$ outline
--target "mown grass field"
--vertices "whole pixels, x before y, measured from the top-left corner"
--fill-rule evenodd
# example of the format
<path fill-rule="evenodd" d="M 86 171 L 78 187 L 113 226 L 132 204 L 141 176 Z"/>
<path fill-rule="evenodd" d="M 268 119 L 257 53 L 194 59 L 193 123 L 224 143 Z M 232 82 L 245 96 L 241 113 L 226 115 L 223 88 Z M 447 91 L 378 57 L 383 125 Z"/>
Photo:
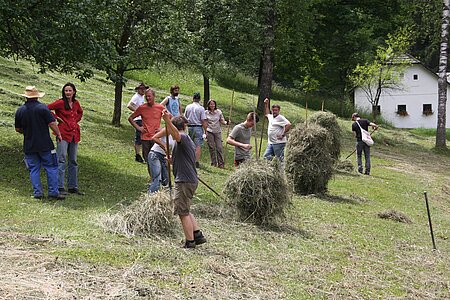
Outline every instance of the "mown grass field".
<path fill-rule="evenodd" d="M 126 86 L 123 98 L 121 127 L 111 126 L 114 93 L 113 85 L 100 73 L 86 83 L 77 82 L 73 77 L 57 73 L 37 74 L 37 70 L 24 61 L 15 62 L 0 58 L 0 299 L 329 299 L 449 299 L 450 292 L 450 154 L 433 152 L 434 136 L 427 130 L 398 130 L 382 128 L 374 134 L 376 145 L 372 151 L 372 173 L 370 177 L 358 175 L 354 172 L 338 172 L 330 182 L 328 195 L 294 196 L 285 221 L 276 228 L 263 228 L 240 222 L 221 212 L 225 203 L 201 184 L 194 199 L 194 211 L 209 242 L 192 251 L 181 249 L 181 227 L 177 237 L 128 238 L 104 231 L 98 221 L 99 216 L 117 210 L 119 205 L 137 201 L 146 188 L 148 178 L 145 165 L 136 163 L 132 146 L 133 130 L 126 120 L 129 114 L 126 105 L 138 80 L 143 80 L 157 90 L 157 99 L 163 99 L 172 83 L 180 84 L 184 106 L 190 102 L 190 94 L 201 89 L 201 77 L 189 72 L 143 73 L 128 74 L 134 78 Z M 61 202 L 37 201 L 33 199 L 27 172 L 22 161 L 22 136 L 14 132 L 14 112 L 24 101 L 20 95 L 26 85 L 35 85 L 46 94 L 42 101 L 48 104 L 59 97 L 63 84 L 70 80 L 76 84 L 80 101 L 85 111 L 82 123 L 82 141 L 79 146 L 79 185 L 85 196 L 70 196 Z M 231 171 L 232 149 L 227 147 L 227 168 L 223 170 L 209 167 L 209 155 L 204 147 L 199 176 L 217 191 L 221 191 Z M 240 122 L 257 97 L 235 90 L 232 121 Z M 272 99 L 281 105 L 283 114 L 294 123 L 305 119 L 306 113 L 302 107 L 277 99 Z M 228 115 L 232 91 L 212 83 L 211 96 L 217 100 L 220 108 Z M 342 160 L 354 149 L 350 120 L 339 120 L 343 133 Z M 423 191 L 428 193 L 438 251 L 432 250 Z M 413 222 L 408 224 L 379 218 L 378 213 L 393 210 L 404 214 Z"/>

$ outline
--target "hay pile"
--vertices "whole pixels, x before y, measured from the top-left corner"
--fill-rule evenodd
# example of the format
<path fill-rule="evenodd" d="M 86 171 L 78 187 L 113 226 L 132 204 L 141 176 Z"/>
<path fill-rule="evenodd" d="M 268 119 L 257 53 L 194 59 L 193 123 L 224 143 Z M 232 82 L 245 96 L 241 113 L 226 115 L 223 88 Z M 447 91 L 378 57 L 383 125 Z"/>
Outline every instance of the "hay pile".
<path fill-rule="evenodd" d="M 284 217 L 284 210 L 290 202 L 290 196 L 287 183 L 281 171 L 278 160 L 269 161 L 265 160 L 251 160 L 239 166 L 236 172 L 232 173 L 225 184 L 223 193 L 229 198 L 230 203 L 237 211 L 238 216 L 240 220 L 249 221 L 259 225 L 267 225 L 272 224 Z"/>
<path fill-rule="evenodd" d="M 393 210 L 389 210 L 387 211 L 378 213 L 378 217 L 382 218 L 383 219 L 387 219 L 392 220 L 398 222 L 409 224 L 413 222 L 403 213 L 398 211 Z"/>
<path fill-rule="evenodd" d="M 317 112 L 310 117 L 310 122 L 317 124 L 328 130 L 331 135 L 331 146 L 330 151 L 332 158 L 336 161 L 339 159 L 341 150 L 341 129 L 334 114 L 329 112 Z"/>
<path fill-rule="evenodd" d="M 122 234 L 126 236 L 141 236 L 148 237 L 157 235 L 166 236 L 175 234 L 177 222 L 173 214 L 173 205 L 168 193 L 160 191 L 151 195 L 147 193 L 141 195 L 139 199 L 128 206 L 123 206 L 121 210 L 114 214 L 109 214 L 102 215 L 99 219 L 101 225 L 107 230 L 116 233 Z"/>
<path fill-rule="evenodd" d="M 313 123 L 307 127 L 304 125 L 299 125 L 290 131 L 290 135 L 286 147 L 285 168 L 286 175 L 289 183 L 293 188 L 294 192 L 302 195 L 326 192 L 328 182 L 331 178 L 333 174 L 333 170 L 334 160 L 330 152 L 332 140 L 331 135 L 325 128 Z"/>

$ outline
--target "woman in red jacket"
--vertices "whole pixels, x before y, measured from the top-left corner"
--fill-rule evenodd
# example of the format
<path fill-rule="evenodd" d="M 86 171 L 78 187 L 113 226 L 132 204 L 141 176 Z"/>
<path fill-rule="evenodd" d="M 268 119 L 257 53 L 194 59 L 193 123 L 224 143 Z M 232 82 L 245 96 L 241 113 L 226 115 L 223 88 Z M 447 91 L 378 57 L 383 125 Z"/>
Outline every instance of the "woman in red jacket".
<path fill-rule="evenodd" d="M 68 157 L 68 171 L 67 182 L 68 192 L 81 195 L 83 194 L 78 189 L 78 181 L 77 177 L 78 173 L 77 152 L 78 144 L 80 140 L 80 127 L 78 123 L 82 118 L 83 112 L 79 102 L 76 98 L 76 89 L 73 83 L 66 83 L 62 89 L 62 98 L 48 105 L 48 108 L 53 111 L 58 122 L 58 126 L 61 133 L 62 138 L 61 142 L 57 142 L 58 170 L 58 187 L 61 194 L 67 194 L 67 193 L 64 187 L 66 163 Z"/>

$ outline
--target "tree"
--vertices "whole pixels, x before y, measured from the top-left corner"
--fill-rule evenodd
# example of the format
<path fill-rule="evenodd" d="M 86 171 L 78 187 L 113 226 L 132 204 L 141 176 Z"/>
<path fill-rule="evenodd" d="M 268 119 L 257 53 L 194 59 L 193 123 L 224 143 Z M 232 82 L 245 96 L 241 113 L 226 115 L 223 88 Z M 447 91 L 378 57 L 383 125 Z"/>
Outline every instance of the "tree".
<path fill-rule="evenodd" d="M 450 0 L 443 0 L 443 10 L 442 19 L 441 36 L 440 53 L 439 68 L 438 91 L 438 112 L 437 121 L 436 144 L 436 148 L 446 148 L 446 114 L 447 92 L 447 78 L 448 44 L 449 28 L 450 6 Z"/>
<path fill-rule="evenodd" d="M 401 77 L 404 70 L 411 62 L 411 57 L 405 55 L 410 44 L 411 34 L 408 29 L 403 28 L 394 35 L 388 35 L 388 39 L 385 46 L 381 46 L 377 49 L 375 59 L 371 62 L 361 65 L 357 65 L 350 77 L 355 87 L 360 87 L 366 95 L 367 99 L 372 104 L 372 114 L 374 120 L 379 113 L 377 109 L 382 92 L 387 92 L 394 89 L 401 89 Z"/>

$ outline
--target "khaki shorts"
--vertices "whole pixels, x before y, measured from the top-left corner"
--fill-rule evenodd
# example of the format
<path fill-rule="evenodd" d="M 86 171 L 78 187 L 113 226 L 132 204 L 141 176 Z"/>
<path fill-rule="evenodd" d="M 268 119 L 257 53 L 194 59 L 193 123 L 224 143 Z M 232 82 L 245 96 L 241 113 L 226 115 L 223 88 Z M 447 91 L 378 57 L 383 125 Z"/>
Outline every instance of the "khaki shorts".
<path fill-rule="evenodd" d="M 174 188 L 174 215 L 180 215 L 182 216 L 189 215 L 190 211 L 190 207 L 192 204 L 192 200 L 195 190 L 197 189 L 198 183 L 189 183 L 181 182 L 179 183 L 175 183 Z"/>

